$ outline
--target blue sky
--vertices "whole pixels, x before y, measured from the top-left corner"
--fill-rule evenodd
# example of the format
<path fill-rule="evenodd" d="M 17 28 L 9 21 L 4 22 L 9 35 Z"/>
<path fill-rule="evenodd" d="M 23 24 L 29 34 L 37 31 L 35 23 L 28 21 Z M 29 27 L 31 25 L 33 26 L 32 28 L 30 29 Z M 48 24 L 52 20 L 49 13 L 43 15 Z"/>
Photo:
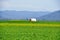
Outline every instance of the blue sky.
<path fill-rule="evenodd" d="M 53 11 L 60 10 L 60 6 L 59 3 L 60 5 L 60 0 L 0 0 L 0 10 L 13 10 L 26 11 Z"/>

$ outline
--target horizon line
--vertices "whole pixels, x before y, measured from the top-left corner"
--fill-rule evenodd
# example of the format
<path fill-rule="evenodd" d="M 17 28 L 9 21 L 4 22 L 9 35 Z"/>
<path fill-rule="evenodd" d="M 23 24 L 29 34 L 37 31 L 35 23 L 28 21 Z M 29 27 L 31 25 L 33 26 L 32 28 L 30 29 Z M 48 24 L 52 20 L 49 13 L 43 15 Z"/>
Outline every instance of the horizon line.
<path fill-rule="evenodd" d="M 43 10 L 0 10 L 1 11 L 26 11 L 37 12 L 49 12 L 60 11 L 58 10 L 51 11 L 45 10 L 47 11 Z"/>

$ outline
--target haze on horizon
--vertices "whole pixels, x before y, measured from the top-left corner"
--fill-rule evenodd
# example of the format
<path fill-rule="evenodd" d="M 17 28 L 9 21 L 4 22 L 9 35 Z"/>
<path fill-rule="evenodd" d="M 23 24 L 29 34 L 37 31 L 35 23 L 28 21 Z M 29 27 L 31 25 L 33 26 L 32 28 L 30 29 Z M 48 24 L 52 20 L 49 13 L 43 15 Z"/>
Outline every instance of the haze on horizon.
<path fill-rule="evenodd" d="M 11 10 L 24 11 L 53 11 L 60 10 L 60 6 L 59 3 L 60 5 L 60 0 L 0 0 L 0 10 Z"/>

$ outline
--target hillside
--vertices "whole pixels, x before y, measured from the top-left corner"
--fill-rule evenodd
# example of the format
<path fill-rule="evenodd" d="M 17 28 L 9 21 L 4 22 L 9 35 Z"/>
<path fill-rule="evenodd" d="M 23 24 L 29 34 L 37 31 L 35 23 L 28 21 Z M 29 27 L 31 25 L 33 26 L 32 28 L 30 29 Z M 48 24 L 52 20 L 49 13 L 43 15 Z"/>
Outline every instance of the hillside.
<path fill-rule="evenodd" d="M 60 10 L 58 11 L 53 12 L 50 14 L 48 14 L 37 18 L 37 19 L 42 20 L 54 20 L 59 21 L 60 19 Z"/>
<path fill-rule="evenodd" d="M 29 11 L 2 11 L 1 16 L 3 17 L 1 18 L 8 19 L 25 19 L 33 17 L 37 18 L 37 17 L 48 14 L 50 12 L 43 12 L 37 11 L 39 12 Z"/>

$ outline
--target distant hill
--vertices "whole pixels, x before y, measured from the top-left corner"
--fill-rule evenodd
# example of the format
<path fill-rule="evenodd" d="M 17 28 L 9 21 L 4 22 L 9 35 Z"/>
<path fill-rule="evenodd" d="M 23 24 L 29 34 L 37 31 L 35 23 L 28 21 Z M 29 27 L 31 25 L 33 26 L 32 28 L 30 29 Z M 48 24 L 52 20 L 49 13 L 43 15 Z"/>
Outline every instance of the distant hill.
<path fill-rule="evenodd" d="M 0 10 L 0 20 L 2 18 L 1 14 L 2 12 Z"/>
<path fill-rule="evenodd" d="M 51 20 L 60 21 L 60 10 L 58 11 L 53 12 L 50 14 L 49 14 L 36 18 L 39 20 Z"/>
<path fill-rule="evenodd" d="M 46 15 L 47 14 L 51 12 L 42 12 L 38 11 L 40 12 L 30 11 L 2 11 L 1 16 L 5 19 L 25 19 L 33 17 L 36 18 L 40 16 Z"/>

